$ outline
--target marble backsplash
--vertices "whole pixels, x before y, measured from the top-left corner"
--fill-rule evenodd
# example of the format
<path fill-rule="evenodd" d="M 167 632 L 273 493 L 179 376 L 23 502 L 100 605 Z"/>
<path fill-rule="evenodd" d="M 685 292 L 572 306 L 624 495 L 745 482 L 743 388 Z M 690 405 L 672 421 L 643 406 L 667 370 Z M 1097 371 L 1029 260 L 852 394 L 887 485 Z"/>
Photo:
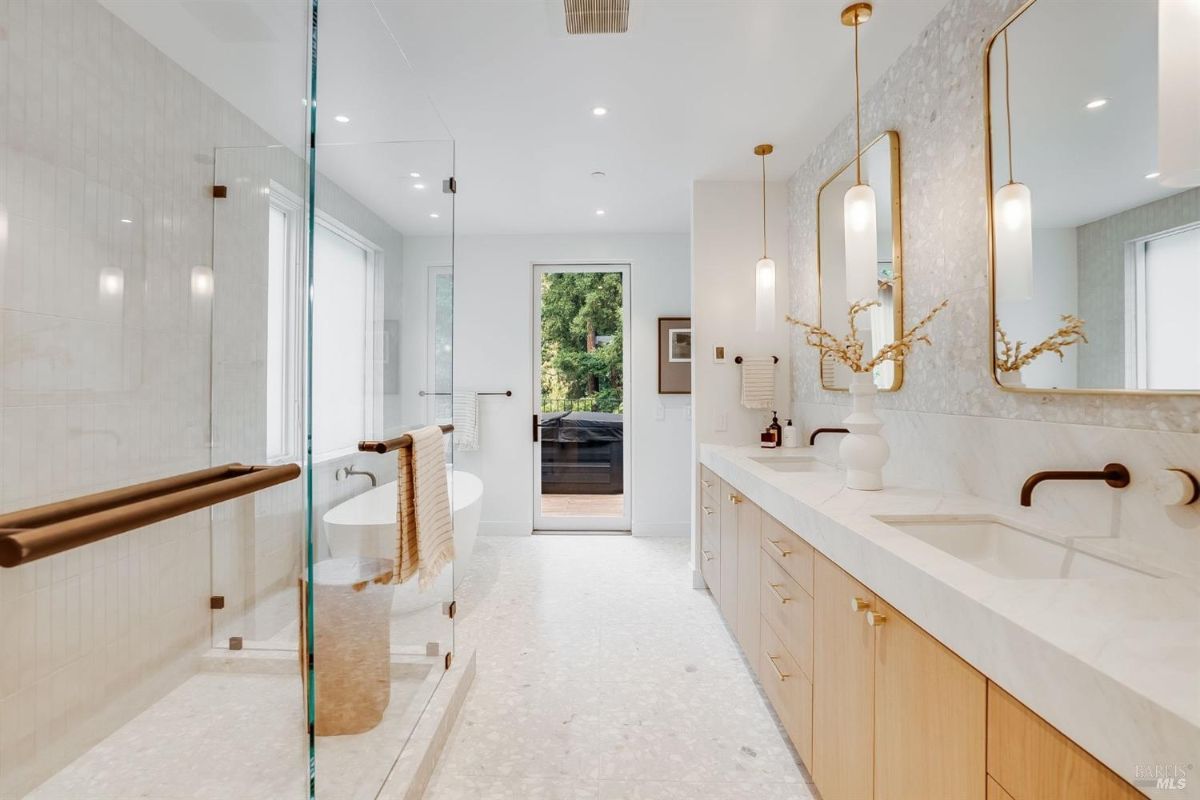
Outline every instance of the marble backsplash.
<path fill-rule="evenodd" d="M 1124 492 L 1097 493 L 1092 487 L 1043 487 L 1035 504 L 1067 523 L 1106 533 L 1116 531 L 1133 543 L 1196 562 L 1200 552 L 1200 507 L 1168 511 L 1154 501 L 1148 482 L 1153 467 L 1174 466 L 1200 471 L 1200 397 L 1013 393 L 996 388 L 989 371 L 991 320 L 989 305 L 981 59 L 988 39 L 1020 4 L 1020 0 L 952 0 L 909 48 L 862 97 L 864 141 L 889 128 L 900 134 L 904 251 L 904 304 L 909 325 L 945 297 L 951 305 L 932 325 L 933 347 L 919 349 L 907 364 L 901 391 L 878 396 L 894 451 L 886 477 L 1017 502 L 1017 488 L 1031 470 L 1069 466 L 1098 468 L 1111 459 L 1125 461 L 1134 473 L 1134 483 Z M 789 180 L 791 314 L 804 320 L 818 318 L 816 197 L 819 185 L 853 155 L 853 118 L 847 116 Z M 849 397 L 820 389 L 817 356 L 796 329 L 791 340 L 794 417 L 808 429 L 842 419 Z"/>

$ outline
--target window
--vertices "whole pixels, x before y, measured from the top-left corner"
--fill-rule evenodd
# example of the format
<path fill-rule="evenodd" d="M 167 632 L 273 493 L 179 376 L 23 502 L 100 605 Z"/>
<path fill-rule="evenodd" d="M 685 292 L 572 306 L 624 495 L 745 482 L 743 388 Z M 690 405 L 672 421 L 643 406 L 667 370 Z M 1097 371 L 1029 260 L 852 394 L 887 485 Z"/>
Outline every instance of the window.
<path fill-rule="evenodd" d="M 270 187 L 268 242 L 266 369 L 266 457 L 269 463 L 297 460 L 300 456 L 300 429 L 301 333 L 303 329 L 303 270 L 301 259 L 302 206 L 299 199 L 273 182 Z"/>
<path fill-rule="evenodd" d="M 312 449 L 314 461 L 331 458 L 353 450 L 361 439 L 368 438 L 371 415 L 372 367 L 373 292 L 378 253 L 371 243 L 330 217 L 318 212 L 313 238 L 312 381 Z M 266 385 L 266 451 L 269 461 L 297 460 L 301 454 L 303 437 L 301 409 L 305 320 L 305 271 L 302 259 L 303 213 L 299 199 L 272 183 L 268 230 Z"/>
<path fill-rule="evenodd" d="M 453 272 L 450 266 L 436 266 L 429 269 L 429 288 L 427 312 L 429 353 L 427 357 L 429 404 L 429 418 L 432 423 L 446 424 L 452 422 L 453 410 L 452 393 L 453 379 Z"/>
<path fill-rule="evenodd" d="M 1130 246 L 1129 277 L 1131 284 L 1127 302 L 1133 308 L 1127 333 L 1131 345 L 1127 347 L 1127 387 L 1140 389 L 1185 390 L 1200 385 L 1200 333 L 1193 329 L 1186 335 L 1180 335 L 1179 320 L 1195 319 L 1200 303 L 1200 225 L 1191 225 L 1132 242 Z"/>
<path fill-rule="evenodd" d="M 373 285 L 375 250 L 365 240 L 328 218 L 319 219 L 314 232 L 313 315 L 312 357 L 313 363 L 312 430 L 314 459 L 328 458 L 354 449 L 360 440 L 367 438 L 372 376 L 368 368 L 371 364 L 372 328 L 371 302 Z"/>

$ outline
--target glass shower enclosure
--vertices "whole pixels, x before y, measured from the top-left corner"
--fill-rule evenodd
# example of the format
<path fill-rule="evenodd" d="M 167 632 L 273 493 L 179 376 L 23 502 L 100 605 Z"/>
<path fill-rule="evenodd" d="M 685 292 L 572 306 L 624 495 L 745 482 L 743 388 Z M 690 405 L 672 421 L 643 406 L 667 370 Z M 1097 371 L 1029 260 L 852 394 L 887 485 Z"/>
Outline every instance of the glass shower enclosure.
<path fill-rule="evenodd" d="M 360 449 L 360 442 L 392 440 L 432 419 L 424 389 L 442 399 L 452 392 L 452 346 L 446 310 L 453 305 L 454 145 L 373 2 L 293 0 L 0 0 L 0 452 L 0 553 L 16 560 L 0 569 L 0 798 L 84 799 L 117 797 L 372 798 L 380 794 L 453 657 L 454 565 L 430 581 L 394 582 L 398 453 Z M 70 502 L 102 493 L 105 530 L 51 552 L 23 546 L 58 524 L 77 525 Z M 122 528 L 110 514 L 165 502 L 179 512 Z M 444 331 L 429 333 L 426 311 L 439 297 Z M 220 490 L 229 476 L 258 488 Z"/>

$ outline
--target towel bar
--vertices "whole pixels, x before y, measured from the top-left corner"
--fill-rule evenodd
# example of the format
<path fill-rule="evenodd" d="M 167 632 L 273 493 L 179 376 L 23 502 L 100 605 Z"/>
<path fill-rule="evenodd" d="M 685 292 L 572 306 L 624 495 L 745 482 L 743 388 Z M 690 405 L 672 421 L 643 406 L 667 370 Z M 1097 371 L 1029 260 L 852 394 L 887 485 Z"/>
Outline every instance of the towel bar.
<path fill-rule="evenodd" d="M 734 361 L 738 364 L 743 363 L 743 357 L 739 355 L 735 357 Z M 775 364 L 779 363 L 779 357 L 773 355 L 771 356 Z"/>
<path fill-rule="evenodd" d="M 241 496 L 292 480 L 301 474 L 297 464 L 273 466 L 254 466 L 232 463 L 0 515 L 0 567 L 14 567 Z"/>
<path fill-rule="evenodd" d="M 406 433 L 399 437 L 393 439 L 374 441 L 359 441 L 358 450 L 362 452 L 373 452 L 381 454 L 412 446 L 412 436 Z M 453 432 L 454 428 L 452 424 L 439 425 L 444 434 Z"/>
<path fill-rule="evenodd" d="M 504 390 L 506 391 L 484 392 L 476 392 L 475 394 L 482 396 L 503 396 L 512 397 L 512 390 Z M 421 390 L 417 393 L 422 397 L 431 396 L 452 396 L 453 392 L 426 392 L 425 390 Z"/>

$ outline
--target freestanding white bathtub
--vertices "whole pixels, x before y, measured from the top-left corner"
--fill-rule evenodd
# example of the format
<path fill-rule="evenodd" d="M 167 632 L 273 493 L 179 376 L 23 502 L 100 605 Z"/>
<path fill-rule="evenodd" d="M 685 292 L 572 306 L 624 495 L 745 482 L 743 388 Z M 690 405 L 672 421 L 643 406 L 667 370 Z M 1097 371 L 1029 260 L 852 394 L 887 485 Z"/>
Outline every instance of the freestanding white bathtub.
<path fill-rule="evenodd" d="M 356 496 L 332 508 L 324 516 L 325 532 L 332 558 L 361 557 L 395 559 L 398 492 L 397 482 L 392 481 Z M 396 587 L 392 608 L 393 613 L 404 613 L 451 599 L 450 572 L 456 587 L 463 578 L 476 540 L 481 515 L 482 482 L 476 475 L 448 467 L 453 515 L 455 555 L 453 570 L 447 570 L 422 592 L 416 576 Z"/>

